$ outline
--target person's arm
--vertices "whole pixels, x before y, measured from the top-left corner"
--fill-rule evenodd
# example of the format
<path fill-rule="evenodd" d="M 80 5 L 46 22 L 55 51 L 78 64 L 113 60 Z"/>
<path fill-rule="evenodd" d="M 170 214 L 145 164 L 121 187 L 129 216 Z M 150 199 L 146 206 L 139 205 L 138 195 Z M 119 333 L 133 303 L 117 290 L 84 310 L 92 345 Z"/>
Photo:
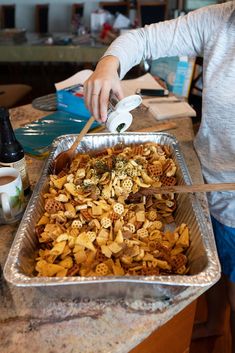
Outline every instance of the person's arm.
<path fill-rule="evenodd" d="M 86 105 L 91 112 L 95 119 L 102 122 L 106 121 L 107 115 L 107 108 L 110 92 L 111 90 L 117 97 L 122 100 L 123 96 L 118 72 L 119 68 L 119 61 L 117 57 L 109 55 L 102 58 L 98 63 L 94 72 L 90 77 L 84 84 L 84 93 Z"/>
<path fill-rule="evenodd" d="M 114 55 L 119 59 L 120 65 L 120 78 L 123 78 L 128 71 L 134 66 L 140 63 L 144 59 L 149 59 L 153 60 L 161 57 L 180 56 L 186 56 L 193 57 L 203 55 L 203 50 L 204 46 L 209 39 L 216 34 L 217 28 L 219 27 L 223 17 L 223 10 L 226 6 L 218 5 L 213 5 L 191 12 L 184 16 L 179 17 L 175 19 L 149 25 L 139 29 L 130 31 L 118 37 L 110 46 L 104 55 Z"/>
<path fill-rule="evenodd" d="M 172 20 L 150 25 L 140 29 L 130 31 L 120 36 L 112 43 L 99 63 L 94 73 L 85 84 L 85 93 L 87 106 L 97 120 L 105 121 L 107 116 L 107 110 L 108 98 L 111 90 L 121 98 L 122 94 L 120 86 L 119 77 L 123 78 L 128 71 L 134 66 L 140 63 L 142 59 L 156 59 L 160 57 L 179 56 L 188 56 L 193 57 L 203 54 L 203 49 L 205 44 L 212 35 L 216 35 L 216 31 L 223 17 L 223 10 L 226 6 L 219 5 L 215 5 L 192 12 L 185 16 Z M 118 69 L 121 71 L 118 77 Z"/>

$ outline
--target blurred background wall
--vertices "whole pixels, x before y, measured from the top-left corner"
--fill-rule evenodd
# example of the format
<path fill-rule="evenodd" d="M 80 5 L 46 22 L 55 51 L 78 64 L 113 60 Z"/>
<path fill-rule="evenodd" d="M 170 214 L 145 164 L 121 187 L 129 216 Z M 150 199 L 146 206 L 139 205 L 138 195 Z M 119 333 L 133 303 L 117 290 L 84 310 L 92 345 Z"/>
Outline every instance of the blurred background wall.
<path fill-rule="evenodd" d="M 69 32 L 71 29 L 71 5 L 74 3 L 84 3 L 84 24 L 89 27 L 90 19 L 90 13 L 98 8 L 99 0 L 86 0 L 82 1 L 76 0 L 12 0 L 0 0 L 0 5 L 15 4 L 16 6 L 16 28 L 25 28 L 28 32 L 33 32 L 35 28 L 35 4 L 50 4 L 49 13 L 49 32 Z M 169 0 L 168 5 L 169 10 L 176 7 L 177 0 Z"/>

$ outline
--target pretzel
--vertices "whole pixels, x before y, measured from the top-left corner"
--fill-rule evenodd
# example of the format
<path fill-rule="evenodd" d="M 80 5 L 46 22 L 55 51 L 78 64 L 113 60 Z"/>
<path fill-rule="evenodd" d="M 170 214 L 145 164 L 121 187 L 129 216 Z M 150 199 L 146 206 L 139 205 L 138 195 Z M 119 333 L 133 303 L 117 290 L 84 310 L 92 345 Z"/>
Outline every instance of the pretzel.
<path fill-rule="evenodd" d="M 170 157 L 172 153 L 171 148 L 169 145 L 162 145 L 162 148 L 166 156 L 166 157 Z"/>
<path fill-rule="evenodd" d="M 143 145 L 133 145 L 132 150 L 132 154 L 134 155 L 138 155 L 142 156 L 143 155 L 144 147 Z"/>
<path fill-rule="evenodd" d="M 112 150 L 112 154 L 114 155 L 118 155 L 122 153 L 125 147 L 125 146 L 121 144 L 117 144 L 119 145 L 114 146 Z"/>
<path fill-rule="evenodd" d="M 141 275 L 144 276 L 155 276 L 159 275 L 160 271 L 159 272 L 159 268 L 155 267 L 156 268 L 152 267 L 143 267 L 140 272 Z"/>
<path fill-rule="evenodd" d="M 172 165 L 171 160 L 172 159 L 168 159 L 164 161 L 162 169 L 165 174 L 166 174 L 166 171 L 170 168 L 171 168 Z"/>
<path fill-rule="evenodd" d="M 163 171 L 162 166 L 160 162 L 153 164 L 148 164 L 147 169 L 149 174 L 153 177 L 161 176 L 163 173 Z"/>
<path fill-rule="evenodd" d="M 171 186 L 175 185 L 177 181 L 175 177 L 167 177 L 166 175 L 162 175 L 164 176 L 161 176 L 160 180 L 163 186 Z"/>
<path fill-rule="evenodd" d="M 87 209 L 81 209 L 80 212 L 83 218 L 87 221 L 93 220 L 92 219 L 92 217 L 90 213 Z"/>
<path fill-rule="evenodd" d="M 109 216 L 110 216 L 110 218 L 112 221 L 113 222 L 119 219 L 120 219 L 120 215 L 114 212 L 111 212 Z"/>
<path fill-rule="evenodd" d="M 43 233 L 45 226 L 41 224 L 42 225 L 37 225 L 35 229 L 35 232 L 38 238 L 39 238 L 42 233 Z"/>
<path fill-rule="evenodd" d="M 51 198 L 46 200 L 44 208 L 45 208 L 46 212 L 51 213 L 49 214 L 54 213 L 55 213 L 61 210 L 63 211 L 64 209 L 64 207 L 62 203 L 53 199 L 52 200 Z"/>
<path fill-rule="evenodd" d="M 172 262 L 172 268 L 177 271 L 179 269 L 186 265 L 187 261 L 187 257 L 183 254 L 182 253 L 178 254 L 172 257 L 171 264 Z"/>
<path fill-rule="evenodd" d="M 105 262 L 103 261 L 107 260 L 107 258 L 101 251 L 101 249 L 98 249 L 96 253 L 95 259 L 99 262 Z"/>
<path fill-rule="evenodd" d="M 73 267 L 68 270 L 67 275 L 68 276 L 74 276 L 78 274 L 80 267 L 76 264 L 74 264 Z"/>

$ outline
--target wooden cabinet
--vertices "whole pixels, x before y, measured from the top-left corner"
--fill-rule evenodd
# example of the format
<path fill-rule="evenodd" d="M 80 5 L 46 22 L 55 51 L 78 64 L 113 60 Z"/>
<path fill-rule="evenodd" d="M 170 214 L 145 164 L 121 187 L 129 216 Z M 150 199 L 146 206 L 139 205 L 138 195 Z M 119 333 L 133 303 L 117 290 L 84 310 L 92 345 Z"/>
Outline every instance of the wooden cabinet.
<path fill-rule="evenodd" d="M 196 301 L 188 306 L 179 313 L 168 322 L 160 328 L 152 333 L 150 336 L 129 352 L 130 353 L 189 353 L 192 331 L 194 320 L 196 305 Z"/>

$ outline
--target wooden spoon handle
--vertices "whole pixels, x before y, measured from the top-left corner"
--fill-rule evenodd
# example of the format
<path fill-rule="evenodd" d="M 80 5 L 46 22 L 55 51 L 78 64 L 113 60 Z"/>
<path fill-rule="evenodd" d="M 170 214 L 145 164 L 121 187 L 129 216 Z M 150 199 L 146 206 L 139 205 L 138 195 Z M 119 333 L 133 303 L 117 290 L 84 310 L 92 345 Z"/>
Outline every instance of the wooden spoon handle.
<path fill-rule="evenodd" d="M 152 188 L 146 189 L 153 193 L 165 194 L 166 193 L 184 193 L 203 192 L 224 191 L 230 191 L 235 190 L 235 183 L 218 183 L 212 184 L 203 184 L 183 185 L 167 186 L 163 186 L 159 188 Z"/>
<path fill-rule="evenodd" d="M 95 120 L 93 116 L 91 116 L 79 134 L 75 140 L 73 144 L 70 149 L 72 153 L 74 153 L 77 147 L 83 138 L 89 130 L 91 126 Z"/>
<path fill-rule="evenodd" d="M 177 128 L 177 124 L 174 122 L 165 122 L 161 123 L 158 123 L 147 127 L 129 131 L 127 132 L 156 132 L 173 129 Z M 106 129 L 105 125 L 102 125 L 92 130 L 92 132 L 96 133 L 97 132 L 101 132 Z"/>
<path fill-rule="evenodd" d="M 177 126 L 178 125 L 174 122 L 163 122 L 165 123 L 160 123 L 147 127 L 135 130 L 138 132 L 153 132 L 162 131 L 170 129 L 175 129 Z"/>

